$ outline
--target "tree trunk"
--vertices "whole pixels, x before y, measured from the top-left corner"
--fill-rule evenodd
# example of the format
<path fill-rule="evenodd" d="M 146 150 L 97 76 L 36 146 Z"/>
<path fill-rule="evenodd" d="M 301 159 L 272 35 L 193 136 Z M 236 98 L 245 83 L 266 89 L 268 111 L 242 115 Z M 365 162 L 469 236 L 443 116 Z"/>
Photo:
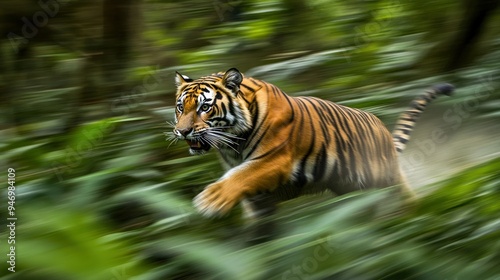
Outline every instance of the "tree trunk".
<path fill-rule="evenodd" d="M 445 71 L 449 71 L 468 65 L 474 58 L 474 49 L 477 44 L 488 19 L 492 16 L 500 4 L 500 0 L 489 0 L 483 1 L 467 0 L 465 4 L 465 12 L 462 29 L 462 32 L 458 33 L 457 34 L 453 41 L 453 47 L 449 49 L 451 52 L 450 56 L 445 66 Z"/>
<path fill-rule="evenodd" d="M 133 30 L 132 26 L 134 13 L 139 12 L 134 8 L 137 0 L 103 0 L 103 57 L 102 64 L 104 79 L 107 82 L 104 90 L 105 97 L 115 97 L 120 95 L 125 88 L 125 71 L 127 68 L 132 47 L 132 38 Z"/>

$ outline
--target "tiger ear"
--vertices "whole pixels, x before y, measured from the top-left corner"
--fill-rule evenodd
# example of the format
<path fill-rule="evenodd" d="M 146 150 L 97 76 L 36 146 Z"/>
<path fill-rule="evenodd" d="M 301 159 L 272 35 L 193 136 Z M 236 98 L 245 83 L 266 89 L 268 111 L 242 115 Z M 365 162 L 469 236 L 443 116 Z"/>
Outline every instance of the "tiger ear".
<path fill-rule="evenodd" d="M 237 94 L 239 90 L 239 88 L 243 80 L 243 76 L 239 70 L 235 68 L 231 68 L 225 72 L 222 82 L 226 88 L 230 89 L 233 93 Z"/>
<path fill-rule="evenodd" d="M 192 82 L 193 80 L 187 76 L 183 75 L 176 71 L 176 75 L 175 80 L 176 86 L 179 87 L 184 84 L 187 83 Z"/>

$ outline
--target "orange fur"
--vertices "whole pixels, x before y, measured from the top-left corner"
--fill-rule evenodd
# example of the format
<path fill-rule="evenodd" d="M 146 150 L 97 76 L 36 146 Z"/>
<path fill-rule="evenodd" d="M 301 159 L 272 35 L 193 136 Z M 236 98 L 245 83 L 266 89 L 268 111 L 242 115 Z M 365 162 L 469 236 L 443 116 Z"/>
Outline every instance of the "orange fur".
<path fill-rule="evenodd" d="M 188 142 L 192 154 L 202 154 L 212 147 L 217 149 L 227 170 L 226 174 L 216 182 L 206 187 L 193 201 L 200 212 L 209 216 L 225 215 L 240 201 L 245 200 L 251 204 L 248 209 L 260 210 L 269 215 L 277 202 L 306 194 L 329 190 L 339 195 L 358 190 L 398 185 L 407 192 L 411 192 L 400 171 L 397 153 L 404 148 L 400 141 L 410 133 L 401 128 L 392 135 L 378 118 L 369 113 L 312 97 L 290 97 L 275 86 L 266 82 L 243 76 L 238 70 L 233 68 L 227 71 L 194 80 L 177 73 L 177 102 L 175 136 Z M 399 124 L 409 127 L 407 122 L 415 123 L 407 116 L 416 112 L 414 108 L 404 114 Z M 418 105 L 431 100 L 426 98 L 419 101 Z M 438 94 L 440 89 L 428 92 Z"/>

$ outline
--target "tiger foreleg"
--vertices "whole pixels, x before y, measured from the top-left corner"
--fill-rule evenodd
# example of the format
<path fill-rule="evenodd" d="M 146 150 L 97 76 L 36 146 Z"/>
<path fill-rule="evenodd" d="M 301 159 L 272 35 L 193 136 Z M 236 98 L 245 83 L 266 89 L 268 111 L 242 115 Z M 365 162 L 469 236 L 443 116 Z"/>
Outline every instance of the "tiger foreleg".
<path fill-rule="evenodd" d="M 242 199 L 252 197 L 260 193 L 270 192 L 285 182 L 288 178 L 290 168 L 288 160 L 282 160 L 278 157 L 271 160 L 263 158 L 258 160 L 248 161 L 238 166 L 231 169 L 218 181 L 208 186 L 198 195 L 194 199 L 193 203 L 199 212 L 207 216 L 222 216 L 228 213 L 235 205 L 239 203 Z"/>

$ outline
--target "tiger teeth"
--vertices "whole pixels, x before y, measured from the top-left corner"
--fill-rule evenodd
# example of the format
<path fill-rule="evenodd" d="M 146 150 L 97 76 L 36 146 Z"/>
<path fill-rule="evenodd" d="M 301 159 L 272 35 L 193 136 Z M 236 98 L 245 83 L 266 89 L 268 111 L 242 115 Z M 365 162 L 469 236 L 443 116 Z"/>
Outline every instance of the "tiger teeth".
<path fill-rule="evenodd" d="M 202 147 L 202 143 L 199 141 L 186 140 L 186 141 L 190 148 L 201 149 Z"/>

